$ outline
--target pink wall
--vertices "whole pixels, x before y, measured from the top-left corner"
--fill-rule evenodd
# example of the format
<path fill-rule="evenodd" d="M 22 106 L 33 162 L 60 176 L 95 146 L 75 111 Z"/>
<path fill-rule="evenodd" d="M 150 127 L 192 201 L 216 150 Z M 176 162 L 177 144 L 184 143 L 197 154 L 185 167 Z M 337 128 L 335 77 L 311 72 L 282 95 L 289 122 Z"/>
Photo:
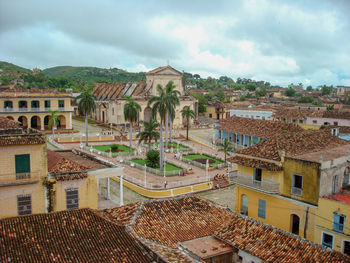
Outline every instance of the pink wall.
<path fill-rule="evenodd" d="M 325 122 L 328 122 L 330 126 L 331 125 L 337 125 L 333 122 L 338 122 L 337 126 L 349 126 L 350 128 L 350 120 L 346 119 L 327 118 L 315 117 L 307 117 L 306 119 L 306 123 L 304 124 L 311 125 L 324 125 Z M 314 120 L 318 121 L 316 122 L 318 123 L 313 123 Z"/>

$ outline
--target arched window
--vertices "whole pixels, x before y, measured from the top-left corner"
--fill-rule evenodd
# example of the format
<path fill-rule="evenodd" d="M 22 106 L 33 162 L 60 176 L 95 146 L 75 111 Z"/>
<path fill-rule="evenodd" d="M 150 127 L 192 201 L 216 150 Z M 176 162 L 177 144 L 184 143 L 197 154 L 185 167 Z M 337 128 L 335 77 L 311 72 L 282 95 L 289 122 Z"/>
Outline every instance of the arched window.
<path fill-rule="evenodd" d="M 299 235 L 299 232 L 300 220 L 299 216 L 295 215 L 296 214 L 291 214 L 291 229 L 290 233 L 291 232 L 294 234 Z"/>

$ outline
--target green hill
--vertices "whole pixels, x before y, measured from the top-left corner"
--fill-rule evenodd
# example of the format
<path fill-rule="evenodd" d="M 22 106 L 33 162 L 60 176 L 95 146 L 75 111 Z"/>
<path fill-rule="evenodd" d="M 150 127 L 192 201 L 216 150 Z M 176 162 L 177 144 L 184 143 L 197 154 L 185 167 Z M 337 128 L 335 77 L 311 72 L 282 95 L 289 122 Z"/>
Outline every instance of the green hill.
<path fill-rule="evenodd" d="M 0 69 L 1 69 L 3 73 L 30 73 L 31 71 L 31 70 L 15 65 L 14 64 L 2 61 L 0 61 Z"/>
<path fill-rule="evenodd" d="M 54 67 L 43 70 L 43 73 L 48 76 L 57 78 L 62 77 L 72 81 L 83 81 L 89 85 L 98 82 L 124 82 L 145 80 L 145 72 L 135 73 L 131 73 L 120 69 L 114 68 L 107 69 L 94 67 L 84 67 L 62 66 L 57 66 L 59 67 Z"/>

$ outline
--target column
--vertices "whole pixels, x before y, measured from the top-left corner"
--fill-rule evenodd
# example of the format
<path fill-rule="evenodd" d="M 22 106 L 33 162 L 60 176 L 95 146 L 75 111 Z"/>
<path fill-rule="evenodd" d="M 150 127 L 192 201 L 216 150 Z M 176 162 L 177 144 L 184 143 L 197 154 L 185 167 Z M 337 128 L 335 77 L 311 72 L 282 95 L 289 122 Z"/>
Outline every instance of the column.
<path fill-rule="evenodd" d="M 110 177 L 108 177 L 107 180 L 107 197 L 110 201 L 111 198 L 110 197 Z"/>
<path fill-rule="evenodd" d="M 123 198 L 123 175 L 121 175 L 120 178 L 120 206 L 123 206 L 124 205 Z"/>
<path fill-rule="evenodd" d="M 41 130 L 45 130 L 44 124 L 44 120 L 45 116 L 40 116 L 40 120 Z"/>

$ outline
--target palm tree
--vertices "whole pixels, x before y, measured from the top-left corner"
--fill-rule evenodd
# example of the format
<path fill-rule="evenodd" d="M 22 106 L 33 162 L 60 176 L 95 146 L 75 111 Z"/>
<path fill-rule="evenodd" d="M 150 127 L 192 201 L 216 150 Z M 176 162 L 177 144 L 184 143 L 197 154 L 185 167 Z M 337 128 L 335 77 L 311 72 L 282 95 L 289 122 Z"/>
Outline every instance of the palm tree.
<path fill-rule="evenodd" d="M 58 111 L 49 110 L 50 115 L 48 124 L 49 128 L 52 128 L 52 131 L 53 139 L 55 135 L 54 134 L 54 128 L 56 127 L 60 120 L 60 118 L 57 114 Z"/>
<path fill-rule="evenodd" d="M 156 131 L 159 126 L 159 123 L 151 117 L 149 121 L 147 122 L 142 122 L 142 121 L 139 123 L 143 123 L 144 127 L 144 129 L 142 132 L 138 133 L 136 137 L 139 138 L 139 143 L 143 142 L 142 141 L 149 144 L 148 150 L 152 149 L 151 148 L 151 142 L 153 138 L 156 142 L 158 138 L 159 140 L 159 132 Z"/>
<path fill-rule="evenodd" d="M 182 113 L 182 117 L 185 118 L 186 118 L 186 140 L 188 140 L 189 121 L 190 118 L 195 118 L 195 114 L 193 110 L 188 106 L 187 106 L 180 112 Z"/>
<path fill-rule="evenodd" d="M 159 114 L 160 120 L 160 171 L 163 171 L 163 149 L 164 151 L 163 144 L 163 125 L 165 121 L 166 118 L 167 106 L 168 105 L 166 92 L 164 88 L 160 85 L 158 84 L 156 88 L 157 90 L 158 96 L 154 96 L 150 99 L 148 103 L 148 107 L 153 104 L 152 109 L 152 116 L 155 120 L 157 116 L 157 114 Z"/>
<path fill-rule="evenodd" d="M 166 107 L 165 134 L 165 147 L 167 150 L 168 146 L 168 133 L 169 121 L 169 117 L 171 118 L 173 115 L 175 118 L 175 110 L 176 106 L 180 104 L 179 99 L 178 97 L 182 94 L 177 90 L 176 91 L 176 87 L 173 82 L 174 81 L 169 81 L 165 88 L 166 98 L 166 102 L 167 106 Z"/>
<path fill-rule="evenodd" d="M 79 114 L 85 116 L 85 124 L 86 142 L 86 146 L 88 146 L 88 115 L 96 109 L 96 106 L 95 101 L 96 97 L 92 94 L 90 94 L 90 89 L 88 89 L 84 91 L 77 97 L 76 96 L 76 100 L 79 100 L 78 107 Z"/>
<path fill-rule="evenodd" d="M 133 123 L 137 122 L 138 118 L 138 114 L 141 110 L 141 106 L 136 102 L 129 96 L 127 98 L 126 96 L 127 102 L 124 106 L 124 117 L 125 121 L 129 121 L 130 125 L 129 138 L 129 143 L 130 153 L 132 153 L 132 131 Z"/>
<path fill-rule="evenodd" d="M 232 143 L 226 138 L 225 139 L 223 142 L 224 143 L 219 143 L 216 145 L 220 147 L 219 151 L 220 151 L 224 152 L 225 156 L 224 159 L 226 164 L 226 157 L 228 152 L 234 152 L 234 148 Z"/>
<path fill-rule="evenodd" d="M 169 126 L 170 130 L 169 133 L 170 143 L 172 140 L 172 134 L 173 124 L 175 117 L 175 111 L 173 111 L 172 113 L 171 111 L 170 118 L 170 128 Z"/>

